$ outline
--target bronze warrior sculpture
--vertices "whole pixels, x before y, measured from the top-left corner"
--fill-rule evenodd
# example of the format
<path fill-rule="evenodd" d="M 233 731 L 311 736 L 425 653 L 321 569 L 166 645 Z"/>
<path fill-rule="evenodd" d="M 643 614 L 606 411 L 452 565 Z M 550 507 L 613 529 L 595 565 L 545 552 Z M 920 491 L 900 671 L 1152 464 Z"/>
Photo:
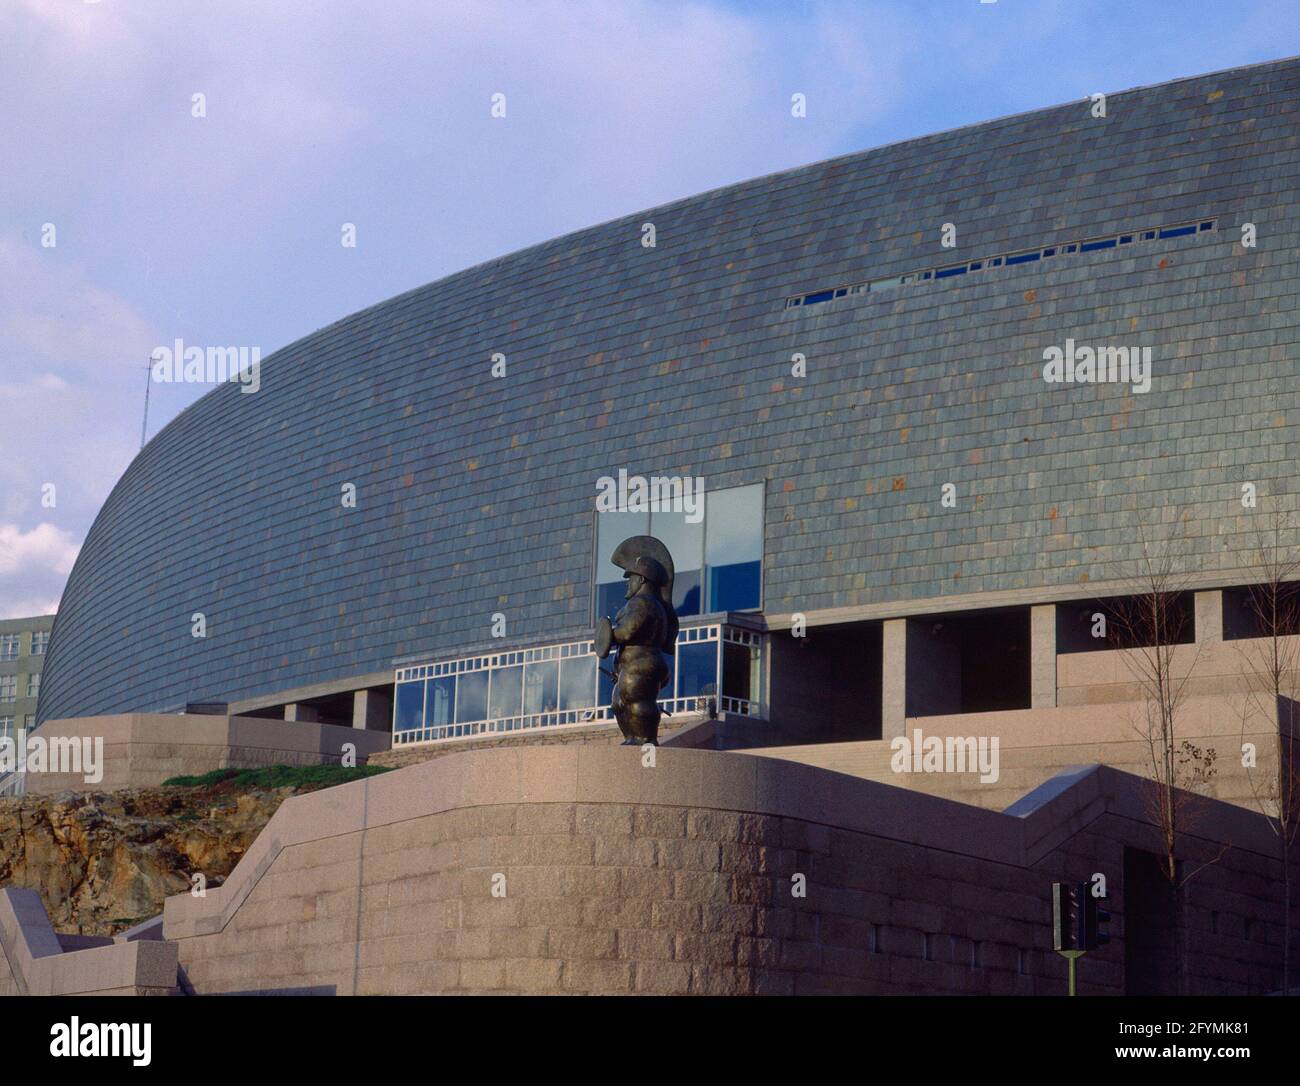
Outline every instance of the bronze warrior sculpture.
<path fill-rule="evenodd" d="M 624 541 L 615 550 L 610 562 L 625 571 L 627 601 L 612 622 L 607 617 L 599 620 L 595 636 L 595 652 L 601 659 L 616 651 L 613 673 L 615 682 L 611 705 L 626 745 L 656 744 L 661 714 L 657 701 L 661 689 L 667 684 L 671 675 L 664 656 L 674 654 L 679 622 L 672 601 L 674 570 L 672 558 L 664 544 L 653 536 L 635 536 Z"/>

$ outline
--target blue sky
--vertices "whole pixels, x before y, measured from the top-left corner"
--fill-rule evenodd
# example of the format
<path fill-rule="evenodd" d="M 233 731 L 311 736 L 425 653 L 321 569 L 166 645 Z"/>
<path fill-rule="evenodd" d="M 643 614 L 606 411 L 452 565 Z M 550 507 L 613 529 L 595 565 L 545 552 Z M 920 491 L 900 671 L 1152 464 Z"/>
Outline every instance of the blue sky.
<path fill-rule="evenodd" d="M 311 0 L 0 0 L 0 409 L 10 424 L 0 430 L 0 618 L 53 611 L 79 546 L 107 493 L 138 450 L 147 358 L 156 346 L 173 343 L 258 345 L 264 355 L 346 314 L 448 273 L 575 229 L 735 181 L 845 153 L 1079 98 L 1300 53 L 1295 0 L 1092 2 L 943 0 L 757 3 L 548 0 L 501 2 Z M 152 386 L 150 434 L 204 391 L 200 386 Z M 807 95 L 807 117 L 790 117 L 792 93 Z M 342 223 L 357 224 L 356 248 L 340 245 Z M 506 118 L 489 116 L 492 94 L 506 94 Z M 206 118 L 192 117 L 193 94 L 206 95 Z M 41 246 L 44 223 L 57 228 L 55 247 Z"/>

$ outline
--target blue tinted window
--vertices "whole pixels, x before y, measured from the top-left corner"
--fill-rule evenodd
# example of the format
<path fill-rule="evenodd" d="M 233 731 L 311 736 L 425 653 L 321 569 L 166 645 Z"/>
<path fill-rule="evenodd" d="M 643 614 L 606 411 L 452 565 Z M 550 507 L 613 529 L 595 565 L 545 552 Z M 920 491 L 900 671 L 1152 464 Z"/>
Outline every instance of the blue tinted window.
<path fill-rule="evenodd" d="M 526 664 L 524 687 L 524 713 L 528 714 L 555 711 L 558 707 L 558 662 L 553 661 Z"/>
<path fill-rule="evenodd" d="M 967 270 L 965 265 L 938 270 L 935 274 L 935 279 L 941 279 L 953 276 L 965 274 Z"/>
<path fill-rule="evenodd" d="M 833 290 L 826 290 L 814 294 L 810 294 L 804 297 L 803 305 L 809 305 L 818 304 L 832 299 L 834 295 Z"/>
<path fill-rule="evenodd" d="M 700 614 L 703 602 L 701 597 L 704 539 L 703 508 L 690 512 L 651 512 L 649 533 L 662 541 L 672 556 L 675 568 L 674 589 L 674 605 L 680 617 Z M 708 496 L 706 492 L 703 501 L 707 507 Z M 691 515 L 697 518 L 693 524 L 690 519 Z"/>
<path fill-rule="evenodd" d="M 1212 229 L 1213 225 L 1213 221 L 1207 221 L 1199 223 L 1199 229 L 1203 232 Z"/>
<path fill-rule="evenodd" d="M 397 684 L 397 689 L 394 730 L 402 731 L 418 728 L 421 724 L 423 712 L 424 683 L 418 681 Z"/>
<path fill-rule="evenodd" d="M 1036 251 L 1035 252 L 1018 254 L 1006 257 L 1006 262 L 1007 266 L 1036 261 L 1040 258 L 1040 253 Z"/>
<path fill-rule="evenodd" d="M 458 675 L 458 684 L 456 706 L 456 723 L 474 722 L 487 719 L 488 671 L 475 671 Z"/>
<path fill-rule="evenodd" d="M 425 726 L 447 725 L 453 722 L 453 712 L 455 700 L 455 689 L 456 679 L 453 675 L 427 680 L 425 694 Z"/>
<path fill-rule="evenodd" d="M 705 693 L 705 687 L 711 685 L 715 688 L 712 692 L 716 693 L 717 673 L 717 642 L 705 642 L 678 646 L 677 654 L 677 697 L 697 696 Z"/>
<path fill-rule="evenodd" d="M 708 612 L 755 609 L 761 606 L 761 567 L 763 552 L 763 484 L 757 484 L 709 493 L 706 498 L 706 537 L 705 562 L 707 570 Z"/>
<path fill-rule="evenodd" d="M 490 686 L 489 719 L 499 719 L 521 715 L 523 667 L 519 665 L 493 669 L 491 673 Z"/>
<path fill-rule="evenodd" d="M 1082 243 L 1081 250 L 1086 252 L 1115 247 L 1117 243 L 1115 238 L 1098 240 Z"/>
<path fill-rule="evenodd" d="M 1196 232 L 1196 228 L 1192 225 L 1176 227 L 1162 229 L 1159 234 L 1160 238 L 1168 238 L 1188 235 Z"/>
<path fill-rule="evenodd" d="M 588 708 L 593 705 L 596 692 L 596 667 L 597 661 L 595 656 L 581 656 L 567 658 L 561 662 L 559 697 L 559 709 L 570 710 Z"/>

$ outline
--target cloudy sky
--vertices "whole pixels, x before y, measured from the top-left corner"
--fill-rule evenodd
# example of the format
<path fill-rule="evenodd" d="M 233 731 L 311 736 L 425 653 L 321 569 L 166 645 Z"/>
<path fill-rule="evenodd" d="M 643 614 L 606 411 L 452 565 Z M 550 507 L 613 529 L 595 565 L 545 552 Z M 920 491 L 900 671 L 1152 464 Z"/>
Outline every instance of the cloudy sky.
<path fill-rule="evenodd" d="M 732 182 L 856 150 L 1109 91 L 1300 53 L 1295 0 L 1090 0 L 851 0 L 843 3 L 679 2 L 672 0 L 381 0 L 0 0 L 0 618 L 51 612 L 97 509 L 139 448 L 148 355 L 171 342 L 259 345 L 264 355 L 353 311 L 459 269 L 587 225 Z M 148 433 L 153 434 L 204 389 L 154 384 Z M 790 116 L 793 93 L 807 95 L 807 117 Z M 506 94 L 506 118 L 489 116 L 495 93 Z M 345 222 L 357 226 L 356 248 L 339 244 Z M 194 95 L 204 95 L 206 116 L 194 117 Z"/>

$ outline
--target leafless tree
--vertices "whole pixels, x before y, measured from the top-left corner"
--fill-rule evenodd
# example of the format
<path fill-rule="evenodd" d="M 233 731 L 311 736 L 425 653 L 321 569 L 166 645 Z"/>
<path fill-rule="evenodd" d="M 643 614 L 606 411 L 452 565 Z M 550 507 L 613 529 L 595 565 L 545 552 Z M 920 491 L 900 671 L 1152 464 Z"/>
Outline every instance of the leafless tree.
<path fill-rule="evenodd" d="M 1220 858 L 1226 848 L 1195 868 L 1179 863 L 1180 844 L 1196 820 L 1196 792 L 1214 779 L 1216 749 L 1198 746 L 1179 734 L 1179 726 L 1191 679 L 1199 658 L 1199 645 L 1190 645 L 1192 630 L 1186 600 L 1190 582 L 1178 553 L 1186 522 L 1184 516 L 1177 520 L 1169 543 L 1153 543 L 1145 526 L 1139 526 L 1140 554 L 1128 593 L 1109 604 L 1109 610 L 1122 656 L 1141 693 L 1131 722 L 1146 748 L 1149 777 L 1148 812 L 1161 837 L 1164 852 L 1161 870 L 1172 891 L 1174 944 L 1177 955 L 1181 991 L 1188 991 L 1189 936 L 1186 913 L 1186 886 L 1199 872 Z"/>
<path fill-rule="evenodd" d="M 1297 728 L 1300 724 L 1300 689 L 1300 598 L 1295 581 L 1300 574 L 1300 554 L 1285 542 L 1292 533 L 1291 517 L 1277 512 L 1266 528 L 1256 533 L 1253 559 L 1258 579 L 1250 585 L 1247 604 L 1258 636 L 1238 642 L 1248 686 L 1242 722 L 1242 752 L 1254 801 L 1277 837 L 1283 889 L 1283 928 L 1282 969 L 1283 991 L 1290 995 L 1291 893 L 1291 854 L 1300 826 L 1300 784 L 1296 764 Z M 1246 737 L 1252 719 L 1273 737 L 1275 762 L 1262 773 L 1256 772 L 1254 743 Z"/>

